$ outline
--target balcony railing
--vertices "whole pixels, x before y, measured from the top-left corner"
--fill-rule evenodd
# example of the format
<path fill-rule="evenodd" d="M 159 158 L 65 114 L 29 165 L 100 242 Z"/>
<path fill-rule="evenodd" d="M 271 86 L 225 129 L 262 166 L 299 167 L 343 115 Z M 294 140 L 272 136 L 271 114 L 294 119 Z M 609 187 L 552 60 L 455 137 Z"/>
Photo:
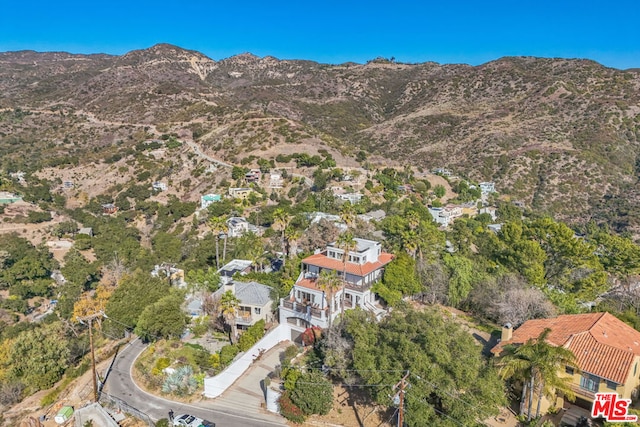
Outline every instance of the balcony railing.
<path fill-rule="evenodd" d="M 569 386 L 571 390 L 575 392 L 579 397 L 586 398 L 592 400 L 596 399 L 595 398 L 595 392 L 593 392 L 580 386 L 579 384 L 571 383 Z"/>
<path fill-rule="evenodd" d="M 282 307 L 303 315 L 303 317 L 309 314 L 313 317 L 321 319 L 326 319 L 326 308 L 322 309 L 305 304 L 294 301 L 286 300 L 282 300 L 281 305 Z"/>

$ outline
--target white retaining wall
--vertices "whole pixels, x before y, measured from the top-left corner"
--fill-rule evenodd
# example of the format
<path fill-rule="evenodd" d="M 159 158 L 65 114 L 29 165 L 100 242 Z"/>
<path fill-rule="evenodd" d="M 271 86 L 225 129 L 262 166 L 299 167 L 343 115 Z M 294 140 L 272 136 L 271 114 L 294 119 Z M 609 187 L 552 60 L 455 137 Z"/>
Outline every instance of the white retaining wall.
<path fill-rule="evenodd" d="M 281 324 L 271 331 L 260 340 L 243 355 L 219 374 L 213 377 L 204 378 L 204 396 L 208 398 L 215 398 L 219 396 L 237 380 L 249 367 L 262 350 L 267 351 L 274 347 L 281 342 L 291 340 L 291 328 L 286 324 Z"/>

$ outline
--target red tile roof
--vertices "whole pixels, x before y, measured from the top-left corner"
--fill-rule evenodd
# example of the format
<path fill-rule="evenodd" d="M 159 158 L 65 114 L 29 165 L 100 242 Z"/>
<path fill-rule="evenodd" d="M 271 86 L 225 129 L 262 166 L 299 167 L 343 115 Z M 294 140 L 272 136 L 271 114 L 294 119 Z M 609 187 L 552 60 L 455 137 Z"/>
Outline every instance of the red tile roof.
<path fill-rule="evenodd" d="M 368 262 L 364 264 L 358 264 L 350 262 L 346 262 L 346 271 L 347 273 L 363 277 L 370 273 L 383 267 L 390 262 L 394 257 L 394 255 L 384 252 L 378 255 L 378 260 L 375 262 Z M 328 257 L 323 253 L 318 253 L 310 256 L 302 260 L 302 263 L 317 266 L 326 269 L 334 270 L 341 273 L 345 267 L 342 261 Z"/>
<path fill-rule="evenodd" d="M 565 347 L 572 351 L 576 357 L 578 366 L 581 370 L 620 384 L 624 384 L 631 368 L 635 357 L 640 355 L 640 333 L 609 313 L 590 313 L 574 315 L 562 315 L 555 318 L 529 320 L 514 331 L 512 339 L 498 343 L 491 351 L 495 354 L 500 354 L 504 346 L 510 344 L 521 344 L 530 339 L 536 339 L 546 327 L 551 329 L 547 339 L 550 344 Z"/>

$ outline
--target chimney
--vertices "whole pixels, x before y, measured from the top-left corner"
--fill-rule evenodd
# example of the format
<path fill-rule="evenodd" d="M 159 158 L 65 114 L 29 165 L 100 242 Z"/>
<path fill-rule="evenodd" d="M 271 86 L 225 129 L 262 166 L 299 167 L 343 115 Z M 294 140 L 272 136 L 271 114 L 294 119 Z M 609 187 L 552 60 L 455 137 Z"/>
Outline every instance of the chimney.
<path fill-rule="evenodd" d="M 502 328 L 501 333 L 501 342 L 503 342 L 511 340 L 513 333 L 513 328 L 511 324 L 510 323 L 506 323 Z"/>

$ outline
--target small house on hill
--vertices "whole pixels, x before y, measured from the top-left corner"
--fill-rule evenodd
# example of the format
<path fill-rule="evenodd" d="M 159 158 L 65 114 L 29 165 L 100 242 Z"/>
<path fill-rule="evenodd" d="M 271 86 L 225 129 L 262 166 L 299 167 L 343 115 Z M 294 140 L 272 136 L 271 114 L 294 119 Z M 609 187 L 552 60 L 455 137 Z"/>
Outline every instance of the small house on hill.
<path fill-rule="evenodd" d="M 267 322 L 272 322 L 272 303 L 271 294 L 273 290 L 271 287 L 253 281 L 247 282 L 243 282 L 232 280 L 220 287 L 214 294 L 215 297 L 222 297 L 223 294 L 229 291 L 238 298 L 239 302 L 237 309 L 236 324 L 242 329 L 250 326 L 263 319 Z"/>

